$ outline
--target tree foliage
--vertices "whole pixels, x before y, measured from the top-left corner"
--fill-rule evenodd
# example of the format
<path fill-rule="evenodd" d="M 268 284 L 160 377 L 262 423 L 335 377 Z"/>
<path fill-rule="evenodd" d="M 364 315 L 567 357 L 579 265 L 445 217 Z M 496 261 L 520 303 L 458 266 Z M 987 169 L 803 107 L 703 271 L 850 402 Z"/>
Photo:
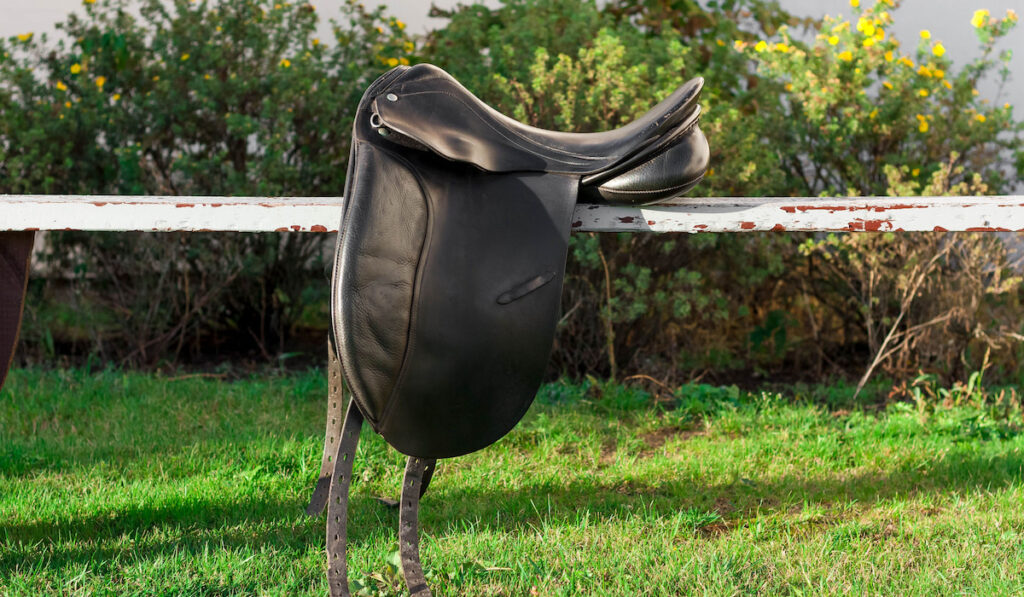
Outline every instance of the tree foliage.
<path fill-rule="evenodd" d="M 1024 176 L 1024 127 L 1010 106 L 982 97 L 976 88 L 984 77 L 1006 77 L 1009 54 L 995 55 L 996 43 L 1014 29 L 1018 17 L 978 11 L 968 24 L 978 36 L 982 57 L 958 69 L 942 44 L 927 32 L 904 49 L 889 33 L 899 14 L 895 0 L 851 1 L 851 16 L 818 22 L 796 18 L 770 0 L 610 0 L 506 0 L 495 8 L 477 4 L 431 12 L 447 21 L 421 40 L 408 35 L 402 22 L 349 0 L 327 40 L 316 39 L 320 14 L 310 5 L 265 1 L 85 0 L 84 14 L 67 18 L 56 43 L 27 34 L 0 43 L 0 192 L 167 194 L 341 195 L 353 109 L 366 84 L 390 66 L 427 59 L 445 68 L 494 107 L 534 126 L 575 131 L 604 130 L 629 122 L 690 77 L 705 76 L 703 126 L 712 144 L 712 170 L 695 192 L 713 196 L 984 194 L 1006 192 Z M 574 235 L 556 361 L 559 371 L 573 375 L 643 373 L 676 382 L 709 371 L 786 372 L 861 371 L 874 360 L 893 373 L 924 366 L 954 376 L 990 347 L 1010 365 L 1019 328 L 1020 281 L 1009 271 L 1006 245 L 993 237 L 920 235 L 819 236 L 786 234 L 663 236 L 658 235 Z M 88 344 L 110 356 L 152 362 L 169 355 L 208 352 L 206 341 L 255 341 L 268 358 L 286 351 L 285 341 L 298 325 L 325 325 L 324 241 L 311 237 L 262 235 L 165 238 L 66 234 L 54 237 L 50 257 L 62 271 L 74 271 L 82 312 L 119 313 Z M 38 336 L 75 318 L 37 313 Z"/>

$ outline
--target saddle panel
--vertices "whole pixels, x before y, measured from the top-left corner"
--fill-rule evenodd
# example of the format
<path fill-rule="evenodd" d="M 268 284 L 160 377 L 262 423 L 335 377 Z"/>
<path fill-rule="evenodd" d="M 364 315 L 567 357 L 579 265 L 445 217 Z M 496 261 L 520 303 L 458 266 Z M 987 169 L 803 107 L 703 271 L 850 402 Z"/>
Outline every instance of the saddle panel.
<path fill-rule="evenodd" d="M 523 124 L 496 111 L 475 96 L 443 70 L 428 64 L 421 64 L 411 67 L 398 67 L 392 71 L 398 73 L 373 98 L 374 121 L 388 133 L 392 131 L 450 160 L 468 163 L 490 172 L 532 171 L 571 174 L 592 174 L 605 171 L 658 140 L 695 112 L 704 79 L 698 78 L 686 83 L 640 118 L 620 128 L 600 133 L 570 133 L 545 130 Z"/>

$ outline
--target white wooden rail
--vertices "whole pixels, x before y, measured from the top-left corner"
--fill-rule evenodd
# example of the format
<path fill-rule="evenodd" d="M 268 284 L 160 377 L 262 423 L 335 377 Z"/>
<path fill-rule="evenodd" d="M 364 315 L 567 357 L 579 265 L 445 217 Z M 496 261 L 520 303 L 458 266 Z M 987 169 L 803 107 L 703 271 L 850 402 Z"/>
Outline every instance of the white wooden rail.
<path fill-rule="evenodd" d="M 995 197 L 747 198 L 682 198 L 647 208 L 577 205 L 573 221 L 573 231 L 730 232 L 781 231 L 1024 231 L 1024 196 L 999 196 Z M 26 230 L 135 231 L 277 231 L 336 232 L 340 219 L 341 197 L 296 198 L 128 196 L 0 195 L 0 231 Z"/>

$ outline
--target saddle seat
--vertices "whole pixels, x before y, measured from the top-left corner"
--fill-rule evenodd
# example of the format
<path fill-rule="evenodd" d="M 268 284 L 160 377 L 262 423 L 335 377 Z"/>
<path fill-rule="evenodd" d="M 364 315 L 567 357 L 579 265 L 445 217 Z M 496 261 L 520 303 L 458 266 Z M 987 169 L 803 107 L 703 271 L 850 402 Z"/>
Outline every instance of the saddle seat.
<path fill-rule="evenodd" d="M 417 148 L 426 148 L 450 160 L 468 163 L 488 172 L 537 172 L 582 175 L 579 200 L 590 202 L 645 203 L 683 194 L 703 178 L 709 159 L 707 142 L 697 125 L 700 113 L 698 100 L 704 79 L 696 78 L 683 85 L 641 117 L 620 128 L 598 133 L 571 133 L 546 130 L 523 124 L 491 108 L 442 69 L 428 64 L 395 68 L 372 102 L 372 125 L 391 141 Z"/>

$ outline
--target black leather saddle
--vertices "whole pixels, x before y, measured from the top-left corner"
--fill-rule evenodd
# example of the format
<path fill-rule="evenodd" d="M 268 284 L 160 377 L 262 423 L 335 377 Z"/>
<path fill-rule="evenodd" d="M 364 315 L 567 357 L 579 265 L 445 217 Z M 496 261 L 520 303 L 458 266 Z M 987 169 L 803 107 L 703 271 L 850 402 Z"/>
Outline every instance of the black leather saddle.
<path fill-rule="evenodd" d="M 340 378 L 332 376 L 326 441 L 320 476 L 308 512 L 316 515 L 328 504 L 327 546 L 331 595 L 347 595 L 346 534 L 348 488 L 359 433 L 364 419 L 396 449 L 409 457 L 402 492 L 399 535 L 404 577 L 412 595 L 429 595 L 418 556 L 418 500 L 429 484 L 436 459 L 457 456 L 483 448 L 504 436 L 526 413 L 542 380 L 555 333 L 573 209 L 578 201 L 646 204 L 683 194 L 701 180 L 709 162 L 708 144 L 698 126 L 701 79 L 690 80 L 636 121 L 609 132 L 578 134 L 542 130 L 516 122 L 486 105 L 440 68 L 425 64 L 392 69 L 369 86 L 360 103 L 356 117 L 332 287 L 333 355 L 352 396 L 343 419 Z"/>

